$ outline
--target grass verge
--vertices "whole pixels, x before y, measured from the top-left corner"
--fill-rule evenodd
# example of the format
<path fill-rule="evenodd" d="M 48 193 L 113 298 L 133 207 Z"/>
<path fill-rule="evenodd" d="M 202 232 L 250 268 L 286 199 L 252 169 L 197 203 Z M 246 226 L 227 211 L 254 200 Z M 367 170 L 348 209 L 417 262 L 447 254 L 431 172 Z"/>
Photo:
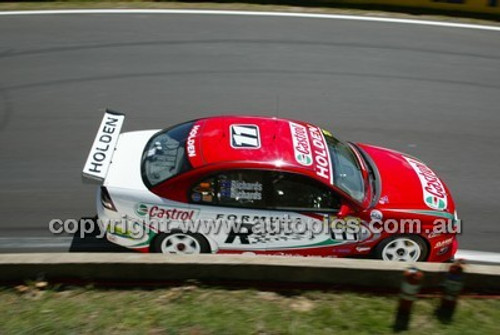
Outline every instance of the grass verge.
<path fill-rule="evenodd" d="M 251 0 L 239 2 L 226 1 L 216 2 L 167 1 L 129 0 L 106 1 L 90 0 L 43 1 L 36 1 L 0 2 L 0 11 L 19 10 L 77 9 L 203 9 L 226 10 L 268 11 L 310 13 L 335 14 L 369 16 L 430 20 L 493 25 L 500 25 L 499 18 L 495 16 L 469 13 L 443 12 L 405 7 L 358 6 L 343 4 L 330 4 L 319 1 L 291 1 L 291 3 L 299 3 L 303 5 L 286 5 L 287 1 L 272 1 L 268 2 Z"/>
<path fill-rule="evenodd" d="M 0 288 L 0 334 L 66 333 L 105 334 L 318 334 L 380 334 L 392 332 L 392 324 L 398 296 L 372 296 L 366 294 L 310 291 L 285 294 L 253 290 L 229 290 L 191 285 L 180 287 L 147 290 L 141 289 L 126 290 L 82 288 L 63 290 L 41 290 L 25 287 L 22 294 L 11 288 Z M 432 313 L 439 300 L 430 298 L 417 301 L 414 307 L 409 334 L 497 334 L 500 315 L 500 300 L 465 298 L 461 300 L 453 323 L 446 325 L 439 323 Z"/>

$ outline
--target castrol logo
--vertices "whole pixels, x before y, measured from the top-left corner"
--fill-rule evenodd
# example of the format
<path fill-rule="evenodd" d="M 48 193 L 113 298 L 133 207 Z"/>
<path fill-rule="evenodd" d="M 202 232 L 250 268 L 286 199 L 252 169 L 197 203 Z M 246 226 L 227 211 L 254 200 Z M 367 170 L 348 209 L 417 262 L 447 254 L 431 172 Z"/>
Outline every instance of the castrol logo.
<path fill-rule="evenodd" d="M 416 160 L 409 157 L 403 156 L 413 169 L 417 175 L 420 181 L 422 187 L 423 193 L 423 200 L 427 206 L 433 209 L 439 210 L 443 210 L 447 208 L 447 195 L 444 186 L 440 180 L 434 172 L 422 162 Z"/>
<path fill-rule="evenodd" d="M 308 136 L 306 127 L 296 123 L 289 122 L 292 139 L 295 160 L 300 164 L 304 166 L 308 166 L 312 165 L 313 161 L 311 147 Z"/>
<path fill-rule="evenodd" d="M 196 218 L 198 214 L 198 210 L 194 209 L 174 207 L 170 207 L 148 204 L 140 203 L 135 206 L 136 213 L 140 216 L 146 216 L 150 218 L 166 219 L 173 220 L 181 220 L 185 221 L 188 220 L 192 220 Z"/>

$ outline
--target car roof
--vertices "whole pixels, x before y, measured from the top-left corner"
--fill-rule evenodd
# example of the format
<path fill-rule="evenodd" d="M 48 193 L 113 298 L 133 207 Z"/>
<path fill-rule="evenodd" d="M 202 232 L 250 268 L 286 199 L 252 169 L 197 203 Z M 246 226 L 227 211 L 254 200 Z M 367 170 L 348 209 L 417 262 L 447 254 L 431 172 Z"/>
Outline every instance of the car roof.
<path fill-rule="evenodd" d="M 250 165 L 257 163 L 266 168 L 278 168 L 305 174 L 329 184 L 333 184 L 331 161 L 324 136 L 330 133 L 312 124 L 295 120 L 271 117 L 253 116 L 219 116 L 195 120 L 186 140 L 186 148 L 189 161 L 194 168 L 202 167 L 210 164 L 225 163 L 241 163 L 246 162 Z"/>

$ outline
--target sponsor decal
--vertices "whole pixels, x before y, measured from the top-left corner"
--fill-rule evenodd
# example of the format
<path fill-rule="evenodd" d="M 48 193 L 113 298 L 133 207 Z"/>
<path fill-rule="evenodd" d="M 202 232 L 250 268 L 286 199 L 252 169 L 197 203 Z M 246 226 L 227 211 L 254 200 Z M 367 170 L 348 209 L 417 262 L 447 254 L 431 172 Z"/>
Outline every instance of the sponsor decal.
<path fill-rule="evenodd" d="M 148 213 L 148 206 L 144 204 L 141 203 L 136 206 L 136 213 L 140 216 L 146 216 Z"/>
<path fill-rule="evenodd" d="M 222 180 L 219 182 L 220 188 L 221 196 L 233 199 L 240 200 L 262 200 L 262 192 L 263 188 L 261 183 L 257 182 L 247 182 L 236 180 Z"/>
<path fill-rule="evenodd" d="M 311 136 L 314 155 L 314 168 L 317 175 L 327 180 L 333 184 L 333 180 L 332 171 L 330 164 L 330 157 L 328 149 L 323 134 L 320 129 L 314 126 L 309 125 L 308 127 L 310 136 Z"/>
<path fill-rule="evenodd" d="M 291 122 L 289 123 L 293 144 L 294 156 L 296 161 L 300 164 L 304 166 L 309 166 L 313 164 L 312 152 L 310 143 L 309 138 L 306 127 L 296 123 Z"/>
<path fill-rule="evenodd" d="M 352 249 L 350 248 L 338 248 L 334 249 L 336 253 L 343 254 L 348 254 L 352 252 Z"/>
<path fill-rule="evenodd" d="M 197 185 L 197 186 L 193 188 L 193 194 L 191 195 L 191 199 L 196 202 L 212 202 L 213 200 L 214 190 L 211 182 L 202 182 Z"/>
<path fill-rule="evenodd" d="M 289 224 L 281 221 L 291 220 L 290 216 L 284 216 L 280 215 L 276 216 L 262 215 L 255 214 L 253 215 L 245 215 L 221 213 L 216 215 L 216 220 L 227 220 L 230 222 L 235 222 L 224 241 L 225 244 L 258 245 L 266 246 L 266 249 L 288 249 L 301 248 L 326 244 L 337 244 L 341 242 L 333 241 L 326 236 L 327 240 L 317 243 L 311 243 L 311 236 L 305 229 L 301 231 L 294 231 Z M 283 243 L 290 245 L 284 248 Z"/>
<path fill-rule="evenodd" d="M 359 232 L 361 224 L 361 219 L 357 217 L 350 216 L 344 217 L 340 222 L 338 217 L 334 215 L 329 217 L 329 225 L 331 238 L 332 240 L 349 241 L 359 241 Z"/>
<path fill-rule="evenodd" d="M 410 165 L 414 170 L 418 177 L 422 186 L 423 194 L 423 200 L 427 206 L 433 209 L 439 210 L 443 210 L 447 208 L 447 195 L 444 187 L 442 183 L 435 173 L 428 167 L 423 163 L 414 159 L 404 156 L 403 156 Z"/>
<path fill-rule="evenodd" d="M 441 248 L 449 245 L 452 244 L 453 240 L 453 237 L 452 237 L 445 240 L 437 242 L 433 249 L 436 249 Z"/>
<path fill-rule="evenodd" d="M 370 218 L 373 220 L 381 220 L 383 219 L 383 215 L 381 211 L 375 209 L 370 212 Z"/>
<path fill-rule="evenodd" d="M 156 205 L 146 204 L 141 203 L 136 206 L 136 213 L 140 216 L 147 216 L 150 218 L 168 219 L 175 220 L 191 220 L 195 219 L 199 211 L 196 209 L 183 208 L 175 207 L 169 207 L 160 205 Z"/>
<path fill-rule="evenodd" d="M 440 249 L 437 253 L 438 256 L 442 255 L 448 252 L 451 249 L 448 247 L 444 247 Z"/>
<path fill-rule="evenodd" d="M 430 239 L 441 236 L 443 234 L 435 232 L 432 232 L 428 234 L 428 238 Z"/>
<path fill-rule="evenodd" d="M 213 200 L 213 195 L 211 194 L 203 194 L 202 197 L 202 201 L 205 202 L 212 202 Z"/>
<path fill-rule="evenodd" d="M 214 190 L 211 182 L 202 182 L 195 187 L 193 189 L 194 192 L 203 193 L 209 192 L 213 192 Z"/>
<path fill-rule="evenodd" d="M 188 137 L 186 143 L 187 152 L 189 157 L 196 157 L 197 153 L 196 152 L 195 140 L 199 130 L 200 126 L 201 125 L 194 125 L 190 131 L 188 135 Z"/>
<path fill-rule="evenodd" d="M 194 193 L 191 195 L 191 199 L 195 202 L 198 202 L 202 200 L 202 194 L 200 193 Z"/>
<path fill-rule="evenodd" d="M 383 195 L 385 196 L 380 197 L 379 202 L 381 204 L 387 204 L 389 201 L 389 199 L 387 195 Z"/>
<path fill-rule="evenodd" d="M 240 125 L 236 124 L 230 126 L 230 144 L 232 148 L 239 149 L 258 149 L 261 145 L 259 129 L 257 125 Z"/>
<path fill-rule="evenodd" d="M 83 172 L 89 175 L 104 179 L 111 161 L 111 156 L 113 155 L 116 144 L 118 140 L 120 130 L 125 116 L 107 112 L 106 112 L 102 121 L 96 137 L 93 143 L 92 148 L 86 162 Z"/>
<path fill-rule="evenodd" d="M 230 222 L 239 222 L 243 223 L 256 224 L 268 222 L 273 222 L 278 223 L 283 220 L 293 220 L 289 215 L 277 215 L 253 214 L 234 214 L 220 213 L 216 215 L 216 220 L 226 220 Z M 283 225 L 287 225 L 284 222 Z"/>

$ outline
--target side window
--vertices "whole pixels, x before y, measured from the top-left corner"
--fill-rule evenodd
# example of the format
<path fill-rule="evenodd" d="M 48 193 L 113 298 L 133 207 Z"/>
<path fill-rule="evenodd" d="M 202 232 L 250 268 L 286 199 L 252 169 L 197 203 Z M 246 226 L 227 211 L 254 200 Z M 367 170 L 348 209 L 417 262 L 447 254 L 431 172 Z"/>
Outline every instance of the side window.
<path fill-rule="evenodd" d="M 270 180 L 272 191 L 272 199 L 275 209 L 330 210 L 338 210 L 340 207 L 340 197 L 327 187 L 316 181 L 305 176 L 294 174 L 278 172 L 272 172 Z"/>
<path fill-rule="evenodd" d="M 190 202 L 202 204 L 248 208 L 265 208 L 267 203 L 265 196 L 264 175 L 264 171 L 252 170 L 242 170 L 240 171 L 229 171 L 220 173 L 206 178 L 194 185 L 190 193 Z"/>

